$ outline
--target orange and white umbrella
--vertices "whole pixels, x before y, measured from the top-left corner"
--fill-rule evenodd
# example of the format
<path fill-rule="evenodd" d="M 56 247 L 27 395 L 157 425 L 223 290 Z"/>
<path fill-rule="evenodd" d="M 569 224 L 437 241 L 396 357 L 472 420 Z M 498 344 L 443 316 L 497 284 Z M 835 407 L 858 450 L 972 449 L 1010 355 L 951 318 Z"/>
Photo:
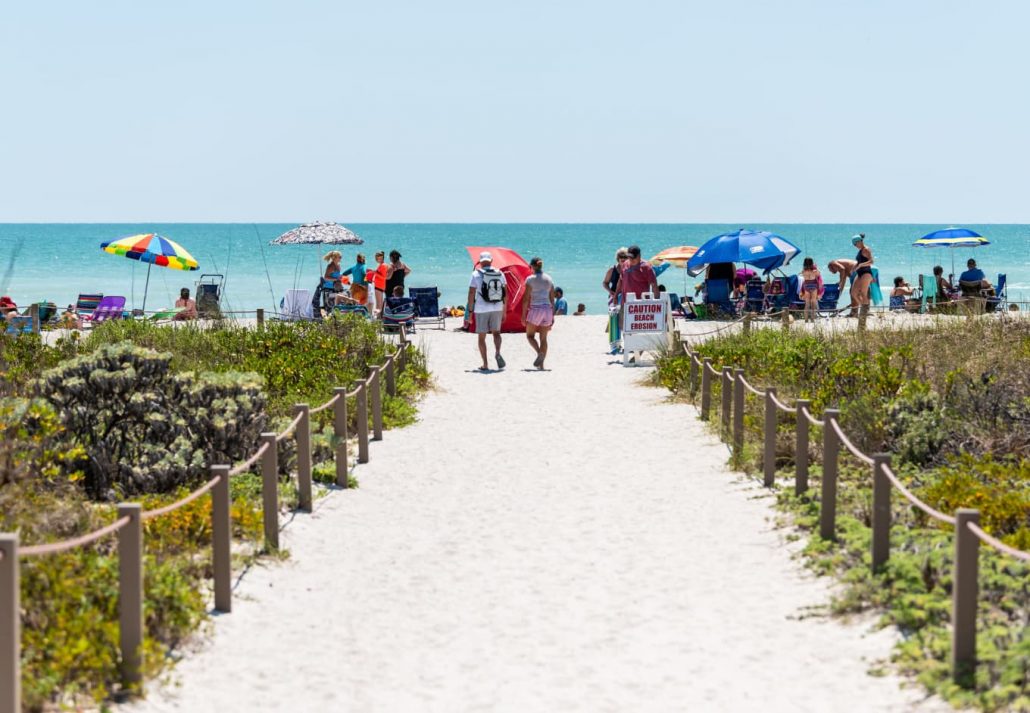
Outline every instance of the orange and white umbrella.
<path fill-rule="evenodd" d="M 665 249 L 650 259 L 651 265 L 661 265 L 665 263 L 669 263 L 673 266 L 681 268 L 686 268 L 688 260 L 698 251 L 698 247 L 692 246 L 678 246 Z"/>

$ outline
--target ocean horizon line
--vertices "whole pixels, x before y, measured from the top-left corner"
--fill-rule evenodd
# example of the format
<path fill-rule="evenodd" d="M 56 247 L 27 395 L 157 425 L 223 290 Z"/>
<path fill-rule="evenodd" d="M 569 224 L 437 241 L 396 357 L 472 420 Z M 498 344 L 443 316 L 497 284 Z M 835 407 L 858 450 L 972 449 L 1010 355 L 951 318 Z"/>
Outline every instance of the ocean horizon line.
<path fill-rule="evenodd" d="M 527 221 L 523 220 L 509 221 L 498 220 L 482 221 L 414 221 L 336 220 L 332 221 L 342 225 L 376 225 L 397 226 L 410 225 L 435 226 L 460 225 L 464 226 L 491 225 L 559 226 L 564 225 L 589 226 L 651 225 L 660 226 L 691 225 L 776 225 L 854 225 L 887 226 L 921 225 L 932 226 L 963 226 L 967 225 L 988 226 L 1030 226 L 1030 221 L 1002 222 L 964 221 L 920 221 L 818 220 L 759 220 L 755 221 L 739 220 L 651 221 Z M 130 220 L 121 219 L 108 221 L 93 220 L 77 221 L 72 220 L 50 221 L 0 221 L 0 225 L 14 226 L 105 225 L 141 225 L 145 224 L 186 225 L 300 225 L 315 220 L 260 220 L 166 220 L 162 219 Z"/>

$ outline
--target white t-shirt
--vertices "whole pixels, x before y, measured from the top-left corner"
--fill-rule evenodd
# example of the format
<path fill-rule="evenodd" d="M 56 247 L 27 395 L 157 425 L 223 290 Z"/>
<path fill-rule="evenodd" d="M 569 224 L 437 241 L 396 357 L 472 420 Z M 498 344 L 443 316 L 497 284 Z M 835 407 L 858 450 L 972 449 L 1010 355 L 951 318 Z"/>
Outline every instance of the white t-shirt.
<path fill-rule="evenodd" d="M 503 302 L 489 302 L 484 299 L 482 293 L 483 278 L 481 270 L 477 269 L 473 271 L 469 286 L 475 289 L 475 298 L 474 313 L 486 313 L 498 311 L 502 311 L 503 307 Z"/>

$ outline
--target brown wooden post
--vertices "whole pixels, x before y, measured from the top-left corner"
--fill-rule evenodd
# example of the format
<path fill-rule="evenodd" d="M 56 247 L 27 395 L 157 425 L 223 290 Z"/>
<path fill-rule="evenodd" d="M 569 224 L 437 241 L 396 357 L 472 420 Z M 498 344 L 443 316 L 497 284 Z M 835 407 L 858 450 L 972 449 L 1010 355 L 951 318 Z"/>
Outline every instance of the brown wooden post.
<path fill-rule="evenodd" d="M 129 517 L 129 522 L 118 531 L 119 585 L 119 635 L 121 659 L 121 678 L 123 686 L 138 692 L 142 683 L 143 605 L 143 557 L 142 508 L 139 503 L 123 503 L 118 505 L 117 518 Z"/>
<path fill-rule="evenodd" d="M 697 393 L 698 385 L 698 364 L 699 362 L 696 354 L 688 350 L 688 355 L 690 360 L 689 387 L 690 393 L 692 396 Z"/>
<path fill-rule="evenodd" d="M 702 391 L 701 402 L 701 420 L 710 420 L 711 394 L 711 378 L 710 369 L 711 359 L 708 357 L 704 357 L 701 371 L 701 387 Z"/>
<path fill-rule="evenodd" d="M 795 493 L 799 496 L 806 492 L 808 488 L 809 422 L 802 409 L 809 409 L 810 400 L 798 399 L 795 406 L 796 426 L 796 448 L 795 459 L 796 463 L 795 476 Z"/>
<path fill-rule="evenodd" d="M 722 368 L 721 377 L 721 433 L 729 435 L 731 427 L 732 391 L 733 378 L 732 373 L 732 367 L 726 366 Z"/>
<path fill-rule="evenodd" d="M 21 713 L 20 639 L 20 598 L 18 536 L 14 533 L 1 533 L 0 538 L 0 713 Z"/>
<path fill-rule="evenodd" d="M 858 321 L 857 328 L 859 332 L 865 332 L 867 328 L 867 321 L 869 310 L 869 305 L 865 304 L 859 306 L 858 311 Z"/>
<path fill-rule="evenodd" d="M 733 425 L 733 452 L 734 460 L 739 464 L 743 456 L 744 434 L 744 411 L 745 399 L 744 372 L 743 368 L 736 368 L 734 382 Z"/>
<path fill-rule="evenodd" d="M 357 380 L 358 386 L 356 399 L 358 439 L 358 463 L 367 463 L 369 460 L 369 435 L 368 412 L 368 380 Z"/>
<path fill-rule="evenodd" d="M 784 308 L 781 314 L 781 328 L 783 332 L 789 332 L 790 328 L 790 318 L 789 299 L 787 300 L 788 304 Z"/>
<path fill-rule="evenodd" d="M 219 477 L 219 481 L 212 489 L 212 523 L 213 569 L 215 610 L 224 613 L 229 613 L 231 609 L 232 594 L 231 589 L 231 547 L 232 529 L 231 518 L 230 469 L 229 465 L 216 465 L 211 467 L 212 477 Z"/>
<path fill-rule="evenodd" d="M 295 433 L 297 451 L 298 471 L 298 505 L 300 510 L 310 512 L 312 508 L 312 464 L 310 418 L 310 409 L 308 404 L 295 404 L 295 413 L 302 416 Z"/>
<path fill-rule="evenodd" d="M 764 436 L 763 471 L 764 475 L 763 481 L 764 487 L 771 487 L 775 484 L 776 462 L 777 412 L 777 407 L 773 399 L 776 392 L 774 388 L 767 387 L 765 393 Z"/>
<path fill-rule="evenodd" d="M 744 336 L 749 336 L 751 329 L 752 313 L 750 312 L 745 313 L 742 325 L 742 332 Z"/>
<path fill-rule="evenodd" d="M 347 390 L 343 387 L 334 387 L 334 395 L 338 398 L 333 408 L 334 416 L 335 455 L 336 475 L 336 484 L 343 489 L 347 488 L 348 478 L 348 437 Z"/>
<path fill-rule="evenodd" d="M 952 636 L 952 672 L 954 683 L 964 687 L 971 687 L 974 682 L 976 663 L 976 637 L 978 602 L 978 561 L 980 540 L 967 526 L 970 522 L 979 525 L 979 510 L 961 508 L 956 511 L 955 536 L 955 561 L 953 573 Z"/>
<path fill-rule="evenodd" d="M 257 327 L 258 331 L 264 330 L 265 314 L 263 307 L 256 310 L 257 322 Z"/>
<path fill-rule="evenodd" d="M 369 377 L 367 381 L 370 393 L 370 397 L 372 413 L 372 440 L 379 441 L 383 440 L 382 392 L 381 387 L 381 367 L 373 365 L 368 365 Z"/>
<path fill-rule="evenodd" d="M 878 570 L 888 561 L 890 554 L 891 498 L 891 484 L 881 466 L 890 466 L 890 454 L 874 454 L 871 468 L 873 477 L 872 530 L 871 555 L 873 572 Z"/>
<path fill-rule="evenodd" d="M 31 329 L 32 333 L 39 334 L 41 330 L 41 327 L 39 315 L 39 303 L 34 303 L 29 306 L 29 313 L 31 324 Z"/>
<path fill-rule="evenodd" d="M 831 424 L 839 418 L 839 409 L 825 409 L 823 417 L 823 472 L 821 482 L 820 522 L 820 536 L 826 540 L 835 540 L 835 523 L 839 442 L 836 433 Z"/>
<path fill-rule="evenodd" d="M 263 517 L 265 545 L 268 550 L 275 550 L 279 548 L 278 511 L 278 451 L 276 439 L 277 433 L 262 433 L 261 438 L 262 445 L 268 446 L 261 459 Z"/>
<path fill-rule="evenodd" d="M 396 397 L 397 393 L 396 387 L 395 368 L 394 364 L 396 357 L 396 353 L 395 353 L 387 358 L 385 364 L 386 390 L 387 395 L 391 397 Z"/>

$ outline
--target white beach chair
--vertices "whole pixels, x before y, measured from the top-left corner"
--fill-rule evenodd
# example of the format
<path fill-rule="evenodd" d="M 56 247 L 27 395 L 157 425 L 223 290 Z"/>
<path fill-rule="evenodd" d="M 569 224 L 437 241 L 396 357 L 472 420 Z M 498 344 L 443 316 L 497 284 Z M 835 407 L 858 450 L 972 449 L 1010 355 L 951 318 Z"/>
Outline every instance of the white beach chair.
<path fill-rule="evenodd" d="M 312 300 L 310 291 L 306 289 L 288 289 L 281 303 L 281 318 L 288 321 L 308 320 L 313 319 Z"/>

